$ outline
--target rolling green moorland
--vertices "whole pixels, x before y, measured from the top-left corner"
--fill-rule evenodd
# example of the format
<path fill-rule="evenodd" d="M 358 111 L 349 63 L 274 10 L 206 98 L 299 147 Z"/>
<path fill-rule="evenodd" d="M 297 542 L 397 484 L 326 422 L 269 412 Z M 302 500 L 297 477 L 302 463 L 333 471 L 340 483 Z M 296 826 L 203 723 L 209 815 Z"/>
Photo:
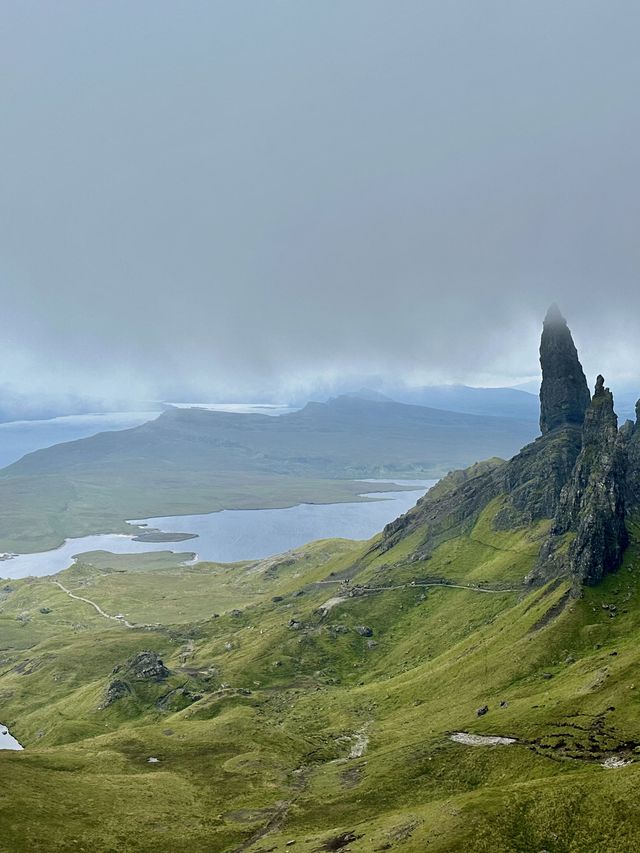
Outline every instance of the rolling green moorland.
<path fill-rule="evenodd" d="M 21 752 L 1 751 L 0 850 L 35 851 L 265 853 L 284 850 L 509 853 L 603 853 L 640 850 L 640 644 L 640 417 L 618 429 L 611 393 L 600 376 L 591 395 L 566 323 L 555 307 L 548 314 L 542 336 L 541 435 L 507 462 L 495 458 L 451 473 L 370 541 L 324 540 L 263 560 L 226 565 L 203 562 L 182 566 L 170 552 L 134 556 L 92 552 L 56 576 L 9 581 L 0 588 L 0 703 L 3 722 L 26 748 Z"/>
<path fill-rule="evenodd" d="M 569 580 L 526 591 L 521 585 L 549 524 L 498 534 L 492 526 L 500 500 L 490 504 L 470 530 L 438 545 L 429 561 L 415 560 L 420 533 L 383 552 L 373 542 L 324 541 L 256 564 L 176 566 L 168 554 L 129 558 L 97 553 L 57 577 L 13 581 L 1 591 L 2 672 L 0 686 L 3 720 L 26 747 L 24 753 L 0 753 L 3 780 L 0 850 L 129 850 L 276 851 L 293 841 L 302 850 L 503 851 L 634 850 L 640 845 L 639 764 L 606 769 L 606 759 L 633 760 L 640 744 L 640 653 L 634 632 L 640 615 L 639 546 L 633 544 L 620 571 L 563 608 Z M 141 679 L 128 666 L 142 650 L 158 653 L 169 673 Z M 515 738 L 509 746 L 468 746 L 449 739 L 457 731 Z M 124 614 L 133 628 L 101 615 L 90 604 L 71 598 L 59 585 L 96 603 L 108 614 Z M 126 683 L 122 698 L 107 700 L 116 680 Z"/>

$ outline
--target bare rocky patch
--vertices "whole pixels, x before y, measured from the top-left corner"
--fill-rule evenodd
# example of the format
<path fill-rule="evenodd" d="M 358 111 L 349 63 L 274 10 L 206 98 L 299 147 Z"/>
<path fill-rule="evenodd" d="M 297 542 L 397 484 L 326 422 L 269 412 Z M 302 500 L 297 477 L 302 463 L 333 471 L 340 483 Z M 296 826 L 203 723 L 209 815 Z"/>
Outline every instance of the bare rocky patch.
<path fill-rule="evenodd" d="M 485 736 L 463 732 L 456 732 L 449 736 L 451 740 L 457 743 L 469 746 L 489 746 L 508 745 L 517 743 L 517 739 L 503 736 Z"/>

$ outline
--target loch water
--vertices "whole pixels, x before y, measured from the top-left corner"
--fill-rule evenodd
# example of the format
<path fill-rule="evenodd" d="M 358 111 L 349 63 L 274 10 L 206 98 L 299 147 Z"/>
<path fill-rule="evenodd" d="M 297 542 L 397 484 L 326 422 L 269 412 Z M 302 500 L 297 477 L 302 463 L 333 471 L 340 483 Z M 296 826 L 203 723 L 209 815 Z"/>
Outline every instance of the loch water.
<path fill-rule="evenodd" d="M 317 539 L 330 538 L 367 539 L 379 531 L 389 522 L 412 507 L 420 496 L 437 481 L 433 480 L 368 481 L 391 483 L 404 486 L 415 486 L 414 490 L 367 493 L 369 500 L 329 504 L 301 504 L 287 508 L 246 510 L 227 510 L 207 514 L 140 519 L 133 522 L 168 533 L 192 533 L 198 537 L 180 542 L 141 542 L 123 534 L 101 534 L 66 540 L 62 546 L 54 550 L 13 556 L 0 562 L 0 579 L 50 575 L 69 567 L 77 555 L 97 550 L 119 553 L 144 553 L 170 550 L 183 554 L 186 562 L 194 559 L 226 562 L 259 559 L 283 552 Z"/>

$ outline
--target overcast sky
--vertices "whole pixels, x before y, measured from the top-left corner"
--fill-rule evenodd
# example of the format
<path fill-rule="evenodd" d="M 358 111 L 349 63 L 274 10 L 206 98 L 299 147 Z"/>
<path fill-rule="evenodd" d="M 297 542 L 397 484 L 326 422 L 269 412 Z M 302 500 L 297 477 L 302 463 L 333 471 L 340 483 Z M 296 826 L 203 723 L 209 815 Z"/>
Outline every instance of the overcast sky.
<path fill-rule="evenodd" d="M 549 302 L 557 300 L 573 328 L 589 378 L 600 369 L 613 384 L 640 376 L 640 3 L 611 0 L 433 0 L 172 0 L 88 2 L 5 0 L 0 7 L 0 355 L 3 381 L 25 389 L 162 395 L 180 388 L 198 398 L 287 394 L 290 389 L 348 375 L 390 374 L 414 381 L 463 381 L 473 384 L 518 383 L 536 374 L 538 329 Z"/>

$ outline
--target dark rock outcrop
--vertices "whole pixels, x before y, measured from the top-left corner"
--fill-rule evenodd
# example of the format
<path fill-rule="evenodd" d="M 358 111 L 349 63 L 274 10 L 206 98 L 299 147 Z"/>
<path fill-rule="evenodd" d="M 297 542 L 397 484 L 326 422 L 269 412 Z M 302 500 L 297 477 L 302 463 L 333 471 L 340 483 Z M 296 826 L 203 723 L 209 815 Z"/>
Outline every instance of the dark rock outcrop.
<path fill-rule="evenodd" d="M 131 690 L 127 683 L 119 679 L 114 679 L 109 685 L 105 694 L 105 698 L 99 707 L 100 711 L 105 709 L 117 701 L 127 696 L 131 695 Z"/>
<path fill-rule="evenodd" d="M 558 510 L 561 492 L 571 474 L 582 445 L 582 428 L 590 397 L 588 386 L 571 333 L 557 306 L 552 305 L 544 321 L 540 347 L 540 363 L 542 372 L 540 425 L 542 436 L 524 448 L 501 471 L 500 491 L 508 497 L 505 506 L 496 519 L 496 526 L 504 529 L 529 524 L 544 518 L 553 518 Z"/>
<path fill-rule="evenodd" d="M 107 688 L 104 699 L 99 707 L 102 711 L 122 698 L 136 695 L 136 683 L 143 682 L 159 684 L 165 681 L 171 674 L 157 653 L 145 650 L 140 652 L 122 664 L 118 664 L 113 669 L 111 674 L 119 676 L 111 680 Z"/>
<path fill-rule="evenodd" d="M 556 524 L 563 532 L 575 528 L 590 496 L 589 490 L 610 481 L 613 487 L 623 482 L 623 474 L 616 415 L 613 406 L 613 396 L 609 389 L 604 387 L 604 378 L 600 375 L 597 379 L 595 391 L 591 404 L 586 414 L 582 435 L 582 448 L 571 477 L 563 491 Z"/>
<path fill-rule="evenodd" d="M 137 680 L 146 680 L 161 681 L 169 677 L 170 672 L 156 652 L 144 650 L 140 652 L 129 660 L 123 665 L 118 665 L 113 669 L 113 673 L 122 673 L 123 677 L 128 677 Z"/>
<path fill-rule="evenodd" d="M 589 388 L 569 329 L 564 318 L 555 304 L 549 309 L 544 322 L 540 348 L 540 362 L 542 371 L 540 426 L 543 435 L 562 426 L 581 426 L 590 400 Z"/>
<path fill-rule="evenodd" d="M 561 493 L 574 467 L 582 446 L 582 431 L 574 426 L 565 426 L 545 435 L 528 445 L 508 463 L 500 473 L 500 490 L 507 498 L 505 506 L 496 517 L 495 524 L 498 529 L 507 529 L 532 523 L 545 518 L 553 518 L 558 510 Z"/>

